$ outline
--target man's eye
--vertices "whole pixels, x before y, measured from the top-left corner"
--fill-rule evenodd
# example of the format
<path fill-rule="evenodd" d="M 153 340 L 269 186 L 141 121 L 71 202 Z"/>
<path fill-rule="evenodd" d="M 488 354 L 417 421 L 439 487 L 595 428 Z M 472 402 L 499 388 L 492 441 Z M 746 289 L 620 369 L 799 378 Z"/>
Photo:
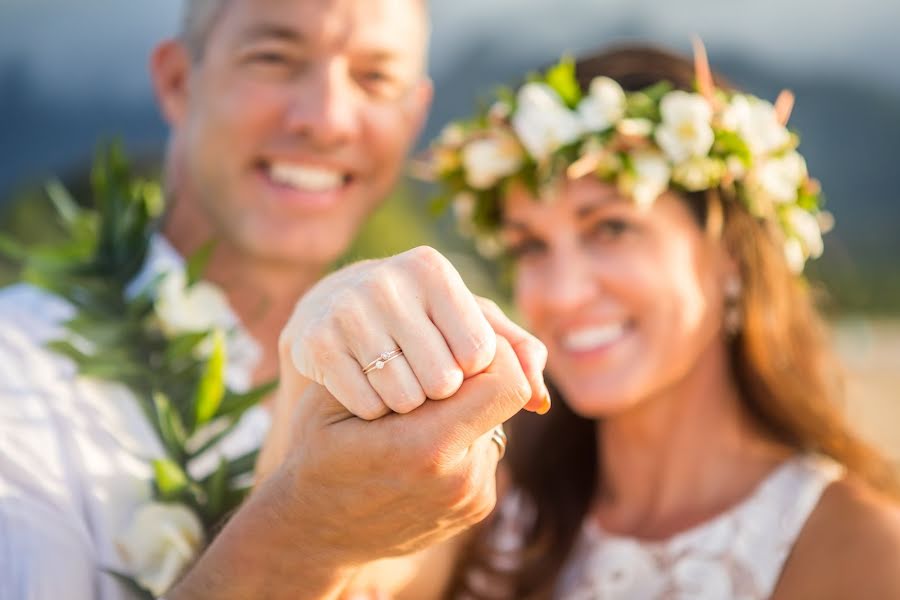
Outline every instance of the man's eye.
<path fill-rule="evenodd" d="M 254 63 L 272 65 L 280 65 L 287 64 L 289 61 L 288 57 L 283 53 L 268 51 L 260 51 L 250 55 L 249 60 Z"/>
<path fill-rule="evenodd" d="M 527 240 L 511 245 L 507 248 L 506 253 L 508 257 L 514 260 L 518 260 L 530 257 L 535 257 L 546 251 L 546 245 L 542 242 L 538 240 Z"/>

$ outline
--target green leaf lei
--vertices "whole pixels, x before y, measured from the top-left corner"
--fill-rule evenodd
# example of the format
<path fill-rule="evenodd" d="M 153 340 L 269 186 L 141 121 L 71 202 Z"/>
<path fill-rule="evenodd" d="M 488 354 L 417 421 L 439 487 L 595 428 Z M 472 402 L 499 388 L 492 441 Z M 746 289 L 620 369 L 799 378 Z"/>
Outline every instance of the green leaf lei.
<path fill-rule="evenodd" d="M 226 331 L 214 330 L 166 336 L 153 312 L 161 277 L 154 280 L 132 297 L 125 290 L 143 267 L 163 204 L 159 185 L 133 176 L 120 148 L 112 146 L 97 155 L 91 178 L 95 209 L 82 209 L 59 183 L 48 184 L 47 192 L 65 229 L 65 239 L 51 245 L 27 248 L 6 237 L 0 238 L 0 250 L 21 265 L 23 280 L 67 300 L 78 312 L 64 324 L 65 336 L 48 344 L 49 349 L 75 362 L 80 375 L 121 383 L 133 392 L 164 448 L 164 456 L 153 461 L 153 500 L 164 503 L 176 503 L 190 508 L 202 522 L 207 541 L 229 513 L 241 503 L 250 488 L 250 480 L 258 450 L 232 460 L 221 459 L 216 470 L 203 478 L 192 477 L 187 464 L 214 446 L 235 428 L 242 414 L 274 390 L 275 381 L 238 394 L 226 387 L 224 375 L 227 360 Z M 209 244 L 187 262 L 188 286 L 196 284 L 212 251 Z M 115 577 L 135 583 L 129 576 L 115 573 Z"/>

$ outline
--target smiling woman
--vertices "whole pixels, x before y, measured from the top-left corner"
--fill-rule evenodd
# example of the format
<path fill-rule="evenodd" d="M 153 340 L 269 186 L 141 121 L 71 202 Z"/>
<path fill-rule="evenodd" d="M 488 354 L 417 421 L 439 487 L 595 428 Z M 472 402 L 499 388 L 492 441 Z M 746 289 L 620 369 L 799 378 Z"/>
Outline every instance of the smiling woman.
<path fill-rule="evenodd" d="M 900 557 L 900 515 L 897 483 L 890 463 L 853 435 L 839 411 L 839 370 L 801 271 L 806 261 L 820 254 L 826 215 L 819 210 L 818 184 L 809 177 L 795 137 L 785 127 L 793 98 L 785 92 L 774 104 L 733 90 L 714 80 L 700 45 L 694 62 L 651 48 L 625 48 L 558 65 L 498 101 L 475 119 L 449 126 L 433 148 L 435 174 L 450 193 L 463 229 L 495 242 L 512 259 L 514 298 L 523 318 L 548 349 L 548 367 L 561 401 L 544 421 L 523 414 L 510 433 L 510 491 L 492 520 L 461 552 L 452 593 L 465 598 L 690 597 L 795 598 L 889 597 L 900 592 L 900 582 L 892 566 Z M 475 144 L 487 158 L 475 170 L 465 158 Z"/>

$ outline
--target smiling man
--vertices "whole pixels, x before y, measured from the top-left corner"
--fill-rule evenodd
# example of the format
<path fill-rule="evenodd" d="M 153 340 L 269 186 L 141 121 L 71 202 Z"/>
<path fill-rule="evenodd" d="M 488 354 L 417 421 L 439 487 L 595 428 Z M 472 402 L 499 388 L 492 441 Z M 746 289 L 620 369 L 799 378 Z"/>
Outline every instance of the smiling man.
<path fill-rule="evenodd" d="M 293 1 L 195 0 L 189 2 L 183 37 L 160 45 L 152 59 L 153 78 L 163 112 L 172 129 L 167 166 L 169 199 L 172 205 L 163 231 L 181 255 L 188 255 L 213 236 L 218 243 L 208 276 L 224 287 L 238 313 L 261 315 L 245 323 L 263 347 L 275 349 L 278 335 L 297 300 L 349 245 L 362 223 L 390 192 L 425 119 L 433 90 L 425 72 L 428 25 L 422 0 L 334 1 Z M 267 352 L 260 376 L 276 374 L 275 352 Z"/>
<path fill-rule="evenodd" d="M 78 376 L 68 360 L 45 349 L 74 310 L 70 303 L 25 284 L 0 290 L 0 598 L 42 600 L 113 600 L 131 595 L 108 571 L 126 572 L 168 599 L 336 598 L 363 565 L 378 559 L 407 554 L 450 538 L 486 516 L 495 502 L 494 477 L 506 438 L 494 429 L 528 403 L 546 408 L 543 347 L 493 308 L 475 299 L 447 260 L 428 248 L 351 266 L 318 281 L 393 186 L 425 118 L 433 90 L 425 72 L 428 25 L 424 0 L 186 0 L 183 32 L 154 51 L 150 67 L 159 103 L 171 130 L 165 161 L 165 188 L 169 209 L 139 279 L 185 268 L 183 259 L 213 239 L 217 243 L 204 276 L 224 291 L 245 345 L 229 355 L 228 376 L 247 384 L 279 376 L 281 383 L 273 405 L 249 411 L 235 432 L 223 440 L 217 451 L 234 457 L 265 444 L 257 488 L 192 567 L 198 536 L 170 521 L 143 525 L 169 548 L 164 552 L 129 527 L 150 497 L 151 459 L 160 456 L 160 441 L 135 400 L 119 388 Z"/>

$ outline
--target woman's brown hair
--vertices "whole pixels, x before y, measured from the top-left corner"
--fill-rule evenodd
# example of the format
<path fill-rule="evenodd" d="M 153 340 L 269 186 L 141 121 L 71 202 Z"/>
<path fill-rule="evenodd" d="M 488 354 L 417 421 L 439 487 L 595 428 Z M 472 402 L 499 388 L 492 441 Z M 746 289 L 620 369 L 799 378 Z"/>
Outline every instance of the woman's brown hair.
<path fill-rule="evenodd" d="M 741 329 L 730 341 L 731 366 L 745 409 L 764 434 L 798 452 L 816 452 L 831 457 L 846 467 L 849 473 L 898 498 L 898 490 L 892 465 L 851 431 L 840 409 L 843 393 L 841 371 L 807 282 L 793 274 L 786 263 L 778 233 L 744 209 L 738 202 L 714 192 L 684 196 L 703 228 L 721 238 L 739 266 L 744 289 L 739 307 L 743 316 Z M 515 561 L 499 560 L 491 521 L 474 538 L 460 562 L 451 597 L 465 590 L 470 598 L 548 598 L 586 517 L 602 477 L 597 460 L 597 423 L 575 415 L 556 393 L 552 412 L 543 418 L 524 413 L 511 422 L 511 445 L 506 464 L 512 474 L 512 487 L 526 497 L 535 511 Z M 650 47 L 624 47 L 587 57 L 575 63 L 578 79 L 584 90 L 595 76 L 609 76 L 632 92 L 666 79 L 679 89 L 694 89 L 694 69 L 691 60 Z M 716 86 L 731 87 L 719 78 Z M 471 585 L 476 578 L 482 585 Z"/>

